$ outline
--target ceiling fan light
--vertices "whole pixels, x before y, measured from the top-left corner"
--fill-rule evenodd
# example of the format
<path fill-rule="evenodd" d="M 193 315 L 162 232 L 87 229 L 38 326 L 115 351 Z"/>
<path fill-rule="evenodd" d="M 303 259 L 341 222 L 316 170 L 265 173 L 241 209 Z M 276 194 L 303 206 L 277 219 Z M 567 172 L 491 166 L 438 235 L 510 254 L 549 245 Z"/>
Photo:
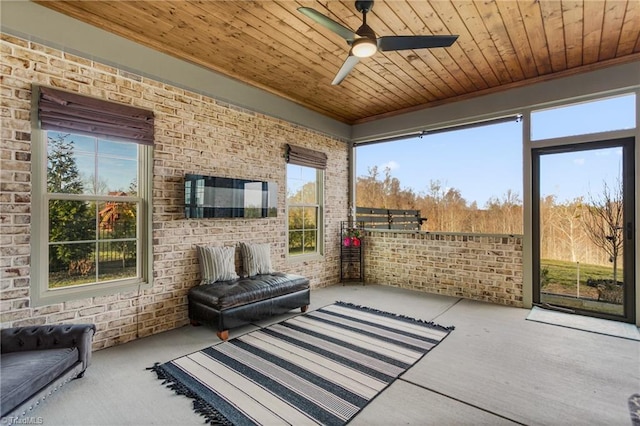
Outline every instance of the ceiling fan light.
<path fill-rule="evenodd" d="M 360 38 L 355 40 L 352 46 L 352 54 L 357 57 L 362 58 L 366 58 L 371 56 L 375 54 L 377 50 L 377 46 L 376 41 L 368 38 Z"/>

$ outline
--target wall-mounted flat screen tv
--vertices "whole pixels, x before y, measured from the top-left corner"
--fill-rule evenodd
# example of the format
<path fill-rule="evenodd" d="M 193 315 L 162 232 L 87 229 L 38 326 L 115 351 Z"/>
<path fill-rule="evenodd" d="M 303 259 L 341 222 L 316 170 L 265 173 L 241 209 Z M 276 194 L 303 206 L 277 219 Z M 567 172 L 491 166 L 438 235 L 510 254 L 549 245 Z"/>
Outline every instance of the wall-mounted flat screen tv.
<path fill-rule="evenodd" d="M 194 174 L 185 174 L 185 217 L 190 218 L 254 218 L 277 217 L 277 184 L 272 182 L 198 175 Z"/>

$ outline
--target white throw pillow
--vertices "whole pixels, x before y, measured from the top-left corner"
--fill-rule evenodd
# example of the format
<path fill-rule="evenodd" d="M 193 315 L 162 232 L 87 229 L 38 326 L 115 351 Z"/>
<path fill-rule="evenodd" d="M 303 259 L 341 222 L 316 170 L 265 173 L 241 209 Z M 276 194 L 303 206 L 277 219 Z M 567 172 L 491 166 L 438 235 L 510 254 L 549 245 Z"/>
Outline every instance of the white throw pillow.
<path fill-rule="evenodd" d="M 259 274 L 264 274 L 273 273 L 270 256 L 270 243 L 257 244 L 241 243 L 240 245 L 242 256 L 244 273 L 248 276 L 253 276 Z"/>
<path fill-rule="evenodd" d="M 211 284 L 220 281 L 232 280 L 238 278 L 235 268 L 235 247 L 197 246 L 197 251 L 199 259 L 201 278 L 201 284 Z"/>

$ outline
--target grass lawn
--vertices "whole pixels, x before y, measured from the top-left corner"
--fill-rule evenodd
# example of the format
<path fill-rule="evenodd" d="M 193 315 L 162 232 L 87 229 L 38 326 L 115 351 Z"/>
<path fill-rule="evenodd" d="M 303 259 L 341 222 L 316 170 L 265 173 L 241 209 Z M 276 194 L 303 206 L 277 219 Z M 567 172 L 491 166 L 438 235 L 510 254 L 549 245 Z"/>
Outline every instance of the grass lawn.
<path fill-rule="evenodd" d="M 555 260 L 543 259 L 541 262 L 541 268 L 548 268 L 548 280 L 549 284 L 555 284 L 575 289 L 577 280 L 578 266 L 575 262 L 571 262 Z M 613 272 L 612 267 L 599 265 L 581 264 L 579 266 L 579 279 L 581 286 L 586 284 L 587 279 L 613 279 Z M 621 268 L 618 269 L 618 281 L 622 281 L 623 272 Z"/>
<path fill-rule="evenodd" d="M 547 277 L 547 283 L 542 287 L 541 302 L 571 308 L 617 315 L 623 315 L 623 306 L 618 303 L 611 303 L 604 301 L 599 301 L 599 294 L 596 288 L 587 286 L 587 279 L 613 279 L 613 272 L 611 266 L 579 264 L 579 295 L 577 286 L 578 272 L 578 265 L 574 262 L 544 259 L 541 262 L 541 268 L 548 270 Z M 623 270 L 619 268 L 617 280 L 621 282 L 623 275 Z"/>
<path fill-rule="evenodd" d="M 95 269 L 86 275 L 81 275 L 77 274 L 71 275 L 66 271 L 49 272 L 49 288 L 59 288 L 92 283 L 96 282 Z M 123 268 L 121 260 L 107 262 L 100 262 L 101 269 L 99 279 L 100 282 L 135 277 L 137 273 L 137 269 L 135 263 L 132 265 L 128 265 Z"/>

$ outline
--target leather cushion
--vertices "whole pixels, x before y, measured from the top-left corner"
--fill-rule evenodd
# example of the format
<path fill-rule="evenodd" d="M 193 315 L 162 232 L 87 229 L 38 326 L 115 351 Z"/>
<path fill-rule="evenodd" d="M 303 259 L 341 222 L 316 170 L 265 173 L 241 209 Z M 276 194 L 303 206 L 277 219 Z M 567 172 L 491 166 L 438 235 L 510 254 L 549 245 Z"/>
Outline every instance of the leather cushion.
<path fill-rule="evenodd" d="M 226 309 L 272 298 L 278 296 L 310 288 L 309 281 L 306 277 L 290 274 L 278 273 L 261 274 L 250 277 L 239 278 L 239 279 L 194 287 L 189 292 L 189 299 L 204 304 L 220 311 Z"/>
<path fill-rule="evenodd" d="M 0 359 L 0 389 L 2 412 L 2 417 L 6 414 L 61 375 L 79 361 L 78 348 L 72 348 L 50 349 L 3 353 Z"/>

